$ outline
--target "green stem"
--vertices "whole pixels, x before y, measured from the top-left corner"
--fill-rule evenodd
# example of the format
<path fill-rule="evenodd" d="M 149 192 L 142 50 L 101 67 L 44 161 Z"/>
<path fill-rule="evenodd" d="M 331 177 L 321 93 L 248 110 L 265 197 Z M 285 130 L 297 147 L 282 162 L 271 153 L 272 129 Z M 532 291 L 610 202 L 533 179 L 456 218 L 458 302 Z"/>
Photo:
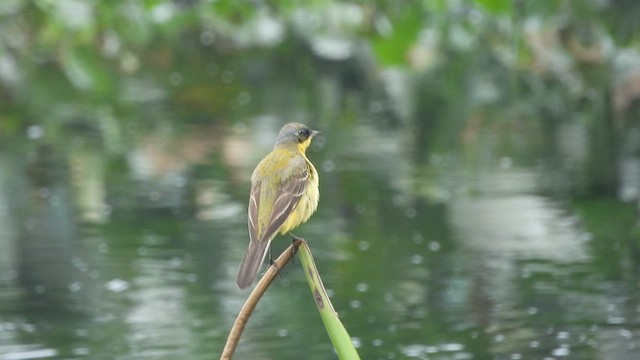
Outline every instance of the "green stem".
<path fill-rule="evenodd" d="M 323 284 L 312 257 L 309 246 L 303 239 L 298 249 L 298 253 L 312 294 L 321 317 L 335 350 L 340 360 L 351 360 L 360 358 L 355 348 L 347 331 L 340 320 L 331 303 Z"/>

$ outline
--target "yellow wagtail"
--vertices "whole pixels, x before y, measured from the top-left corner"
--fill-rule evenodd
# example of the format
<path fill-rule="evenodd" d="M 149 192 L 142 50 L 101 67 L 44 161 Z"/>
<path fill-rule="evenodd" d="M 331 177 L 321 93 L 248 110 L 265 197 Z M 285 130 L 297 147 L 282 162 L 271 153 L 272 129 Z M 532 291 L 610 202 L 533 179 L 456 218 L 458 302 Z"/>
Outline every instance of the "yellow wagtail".
<path fill-rule="evenodd" d="M 237 286 L 242 289 L 250 285 L 255 278 L 263 262 L 270 244 L 277 233 L 285 234 L 310 218 L 317 208 L 319 197 L 319 187 L 318 174 L 312 163 L 307 159 L 305 152 L 312 140 L 319 132 L 311 129 L 301 123 L 287 123 L 279 132 L 274 149 L 256 167 L 251 178 L 252 183 L 248 208 L 248 223 L 250 243 L 244 258 L 239 267 L 237 275 Z"/>

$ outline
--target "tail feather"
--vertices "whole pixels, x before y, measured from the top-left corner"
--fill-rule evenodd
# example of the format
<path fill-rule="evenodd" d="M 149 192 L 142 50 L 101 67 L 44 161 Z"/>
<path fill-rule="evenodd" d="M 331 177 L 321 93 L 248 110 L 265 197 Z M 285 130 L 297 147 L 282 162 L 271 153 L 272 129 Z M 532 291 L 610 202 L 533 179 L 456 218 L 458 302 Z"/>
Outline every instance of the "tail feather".
<path fill-rule="evenodd" d="M 248 287 L 256 277 L 266 255 L 267 249 L 270 241 L 251 241 L 244 258 L 240 264 L 237 274 L 237 286 L 241 289 Z"/>

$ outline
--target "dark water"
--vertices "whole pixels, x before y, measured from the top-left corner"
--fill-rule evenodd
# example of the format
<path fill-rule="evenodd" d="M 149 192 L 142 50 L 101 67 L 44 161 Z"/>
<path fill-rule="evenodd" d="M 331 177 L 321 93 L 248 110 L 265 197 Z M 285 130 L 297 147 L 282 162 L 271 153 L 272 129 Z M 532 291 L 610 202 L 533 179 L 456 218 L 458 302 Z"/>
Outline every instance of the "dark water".
<path fill-rule="evenodd" d="M 640 305 L 637 252 L 628 230 L 635 221 L 634 206 L 603 198 L 575 199 L 549 191 L 550 184 L 562 183 L 562 176 L 540 162 L 531 162 L 497 148 L 493 133 L 473 149 L 475 161 L 472 165 L 460 156 L 431 154 L 425 162 L 416 161 L 405 144 L 410 131 L 358 126 L 340 129 L 322 129 L 327 135 L 308 151 L 321 175 L 321 201 L 318 213 L 295 233 L 309 241 L 324 282 L 333 296 L 333 303 L 364 359 L 640 359 Z M 246 207 L 249 174 L 261 156 L 268 151 L 280 123 L 265 121 L 217 132 L 205 125 L 186 131 L 156 131 L 136 137 L 125 156 L 116 156 L 92 144 L 91 136 L 72 137 L 63 147 L 44 143 L 35 136 L 14 144 L 0 156 L 0 359 L 218 359 L 229 329 L 248 292 L 235 288 L 235 271 L 247 244 Z M 239 359 L 332 359 L 332 349 L 297 261 L 269 289 L 247 327 L 235 356 Z M 278 254 L 290 241 L 282 236 L 273 248 Z"/>

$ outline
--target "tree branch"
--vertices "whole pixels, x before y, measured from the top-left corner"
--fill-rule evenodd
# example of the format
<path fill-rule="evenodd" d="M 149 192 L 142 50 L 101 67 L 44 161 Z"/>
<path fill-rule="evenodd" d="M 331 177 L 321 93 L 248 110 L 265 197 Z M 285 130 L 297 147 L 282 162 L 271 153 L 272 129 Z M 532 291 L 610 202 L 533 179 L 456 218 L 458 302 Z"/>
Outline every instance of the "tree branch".
<path fill-rule="evenodd" d="M 229 334 L 220 359 L 223 360 L 231 360 L 245 326 L 259 301 L 269 286 L 278 275 L 278 271 L 282 270 L 291 260 L 297 251 L 303 240 L 294 238 L 292 244 L 276 259 L 272 265 L 268 267 L 266 271 L 247 299 L 245 303 L 237 316 L 233 326 Z"/>

